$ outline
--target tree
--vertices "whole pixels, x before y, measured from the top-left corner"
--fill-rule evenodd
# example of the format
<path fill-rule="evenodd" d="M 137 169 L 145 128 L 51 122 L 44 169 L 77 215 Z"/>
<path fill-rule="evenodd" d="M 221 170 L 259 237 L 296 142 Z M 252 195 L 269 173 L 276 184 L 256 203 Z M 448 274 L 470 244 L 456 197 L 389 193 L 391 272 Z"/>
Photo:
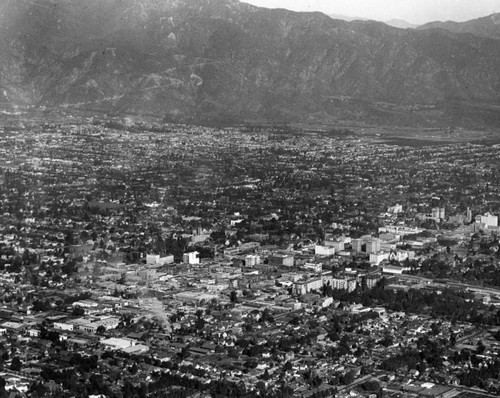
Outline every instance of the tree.
<path fill-rule="evenodd" d="M 370 380 L 365 381 L 362 385 L 362 387 L 365 391 L 374 392 L 378 392 L 380 389 L 380 385 L 378 381 L 374 379 Z"/>
<path fill-rule="evenodd" d="M 232 290 L 234 291 L 231 291 L 230 296 L 230 300 L 232 303 L 236 303 L 237 301 L 237 295 L 236 291 Z"/>
<path fill-rule="evenodd" d="M 0 398 L 6 398 L 8 396 L 7 392 L 5 388 L 6 384 L 6 382 L 4 378 L 0 376 Z"/>
<path fill-rule="evenodd" d="M 482 340 L 479 340 L 477 345 L 476 352 L 478 355 L 483 354 L 486 348 Z"/>
<path fill-rule="evenodd" d="M 85 315 L 85 310 L 81 307 L 77 306 L 73 308 L 72 315 L 77 316 L 81 316 Z"/>
<path fill-rule="evenodd" d="M 69 276 L 77 272 L 78 270 L 77 264 L 75 259 L 71 259 L 65 264 L 61 267 L 61 271 Z"/>
<path fill-rule="evenodd" d="M 101 325 L 99 325 L 96 330 L 96 334 L 100 334 L 101 335 L 105 333 L 106 331 L 106 330 L 105 326 Z"/>
<path fill-rule="evenodd" d="M 49 308 L 46 302 L 40 300 L 36 300 L 33 304 L 33 310 L 36 312 L 44 312 L 48 310 Z"/>
<path fill-rule="evenodd" d="M 263 322 L 265 322 L 274 323 L 275 321 L 273 316 L 269 310 L 268 308 L 265 308 L 263 312 L 260 320 Z"/>
<path fill-rule="evenodd" d="M 19 357 L 18 356 L 14 356 L 11 363 L 10 369 L 14 371 L 20 371 L 22 367 L 22 363 Z"/>
<path fill-rule="evenodd" d="M 42 382 L 35 382 L 30 386 L 29 390 L 32 395 L 29 396 L 35 396 L 34 394 L 39 397 L 43 397 L 51 391 L 47 388 L 47 386 L 46 388 Z"/>
<path fill-rule="evenodd" d="M 456 334 L 454 332 L 450 332 L 450 336 L 449 343 L 450 347 L 454 347 L 456 344 Z"/>
<path fill-rule="evenodd" d="M 136 365 L 135 361 L 129 369 L 130 374 L 135 375 L 137 373 L 138 369 L 137 364 Z"/>
<path fill-rule="evenodd" d="M 351 371 L 353 370 L 349 371 L 342 376 L 340 380 L 341 384 L 346 385 L 348 385 L 354 382 L 356 374 L 355 375 L 355 371 Z"/>
<path fill-rule="evenodd" d="M 287 361 L 283 366 L 283 370 L 286 371 L 290 371 L 294 368 L 293 367 L 290 361 Z"/>
<path fill-rule="evenodd" d="M 117 282 L 119 284 L 120 284 L 124 285 L 126 282 L 126 273 L 122 273 L 120 277 Z"/>
<path fill-rule="evenodd" d="M 440 327 L 438 323 L 435 322 L 431 324 L 431 331 L 432 335 L 437 336 L 440 332 Z"/>
<path fill-rule="evenodd" d="M 262 381 L 258 381 L 255 386 L 256 389 L 262 394 L 264 394 L 266 391 L 266 386 L 264 382 Z"/>
<path fill-rule="evenodd" d="M 196 329 L 200 330 L 204 327 L 206 323 L 204 319 L 202 318 L 198 318 L 195 323 L 195 325 Z"/>
<path fill-rule="evenodd" d="M 18 254 L 14 259 L 12 263 L 10 269 L 9 267 L 9 272 L 11 272 L 16 273 L 21 271 L 22 267 L 22 259 Z"/>

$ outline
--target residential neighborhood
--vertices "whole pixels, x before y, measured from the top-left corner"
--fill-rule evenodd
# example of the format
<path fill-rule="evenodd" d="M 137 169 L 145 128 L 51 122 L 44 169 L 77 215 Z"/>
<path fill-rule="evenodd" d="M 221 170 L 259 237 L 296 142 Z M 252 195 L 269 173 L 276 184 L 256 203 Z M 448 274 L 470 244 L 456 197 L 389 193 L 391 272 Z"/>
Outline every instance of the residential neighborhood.
<path fill-rule="evenodd" d="M 498 146 L 476 142 L 415 144 L 387 142 L 377 135 L 360 136 L 347 128 L 306 130 L 284 126 L 203 127 L 46 111 L 43 118 L 2 117 L 0 138 L 0 397 L 216 397 L 223 396 L 260 397 L 478 397 L 500 393 L 500 279 L 499 266 L 500 162 Z"/>

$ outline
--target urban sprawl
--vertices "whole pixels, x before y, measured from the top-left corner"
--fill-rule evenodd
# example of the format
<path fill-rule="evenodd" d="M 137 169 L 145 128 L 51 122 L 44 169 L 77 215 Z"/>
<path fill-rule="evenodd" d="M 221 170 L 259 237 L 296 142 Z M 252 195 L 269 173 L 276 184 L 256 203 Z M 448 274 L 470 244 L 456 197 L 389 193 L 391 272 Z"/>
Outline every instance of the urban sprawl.
<path fill-rule="evenodd" d="M 500 274 L 499 270 L 500 154 L 498 146 L 475 143 L 387 141 L 380 135 L 363 136 L 344 128 L 303 131 L 284 126 L 213 128 L 98 117 L 49 116 L 42 118 L 3 114 L 0 131 L 0 397 L 406 397 L 443 398 L 497 395 L 500 391 Z"/>

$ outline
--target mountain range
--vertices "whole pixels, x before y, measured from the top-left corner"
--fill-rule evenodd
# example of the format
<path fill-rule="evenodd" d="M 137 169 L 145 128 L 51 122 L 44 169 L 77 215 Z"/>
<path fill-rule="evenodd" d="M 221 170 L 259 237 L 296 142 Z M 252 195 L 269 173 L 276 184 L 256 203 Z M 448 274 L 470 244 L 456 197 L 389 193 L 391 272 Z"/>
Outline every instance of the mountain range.
<path fill-rule="evenodd" d="M 426 126 L 451 125 L 490 127 L 500 125 L 500 42 L 493 33 L 494 27 L 481 29 L 482 22 L 422 26 L 418 29 L 399 29 L 376 21 L 339 21 L 320 13 L 305 13 L 260 8 L 235 0 L 3 0 L 0 5 L 0 101 L 4 104 L 61 106 L 107 112 L 156 114 L 174 121 L 204 121 L 313 122 L 332 123 L 350 121 L 358 123 Z"/>
<path fill-rule="evenodd" d="M 489 16 L 460 23 L 452 21 L 440 22 L 433 22 L 417 27 L 421 30 L 434 29 L 441 29 L 455 33 L 466 33 L 482 37 L 496 39 L 500 39 L 500 14 L 493 14 Z"/>

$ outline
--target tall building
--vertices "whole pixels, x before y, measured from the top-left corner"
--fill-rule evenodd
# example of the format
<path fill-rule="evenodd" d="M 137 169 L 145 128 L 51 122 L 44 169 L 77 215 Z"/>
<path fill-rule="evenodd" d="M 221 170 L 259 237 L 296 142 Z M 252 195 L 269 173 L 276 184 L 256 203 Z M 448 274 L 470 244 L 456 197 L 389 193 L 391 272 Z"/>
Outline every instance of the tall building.
<path fill-rule="evenodd" d="M 366 252 L 367 254 L 374 253 L 380 251 L 380 246 L 381 242 L 380 239 L 367 235 L 357 239 L 352 239 L 352 247 L 354 251 L 359 253 Z"/>
<path fill-rule="evenodd" d="M 339 276 L 332 278 L 331 285 L 333 289 L 344 290 L 351 292 L 355 290 L 357 285 L 357 281 L 356 278 L 351 277 L 347 276 Z"/>
<path fill-rule="evenodd" d="M 249 267 L 252 267 L 260 264 L 261 260 L 259 255 L 247 255 L 245 258 L 245 265 Z"/>
<path fill-rule="evenodd" d="M 293 267 L 294 265 L 294 256 L 292 255 L 279 254 L 275 254 L 268 257 L 268 264 L 271 266 L 284 266 Z"/>
<path fill-rule="evenodd" d="M 468 206 L 466 213 L 466 222 L 470 224 L 472 221 L 472 212 L 470 208 Z"/>
<path fill-rule="evenodd" d="M 363 250 L 363 239 L 353 239 L 352 242 L 352 247 L 355 252 L 362 252 Z"/>
<path fill-rule="evenodd" d="M 372 238 L 366 242 L 366 253 L 370 254 L 372 253 L 376 253 L 380 251 L 380 247 L 381 243 L 380 239 L 376 238 Z"/>
<path fill-rule="evenodd" d="M 445 208 L 433 208 L 432 210 L 431 217 L 436 220 L 444 220 L 445 218 Z"/>

